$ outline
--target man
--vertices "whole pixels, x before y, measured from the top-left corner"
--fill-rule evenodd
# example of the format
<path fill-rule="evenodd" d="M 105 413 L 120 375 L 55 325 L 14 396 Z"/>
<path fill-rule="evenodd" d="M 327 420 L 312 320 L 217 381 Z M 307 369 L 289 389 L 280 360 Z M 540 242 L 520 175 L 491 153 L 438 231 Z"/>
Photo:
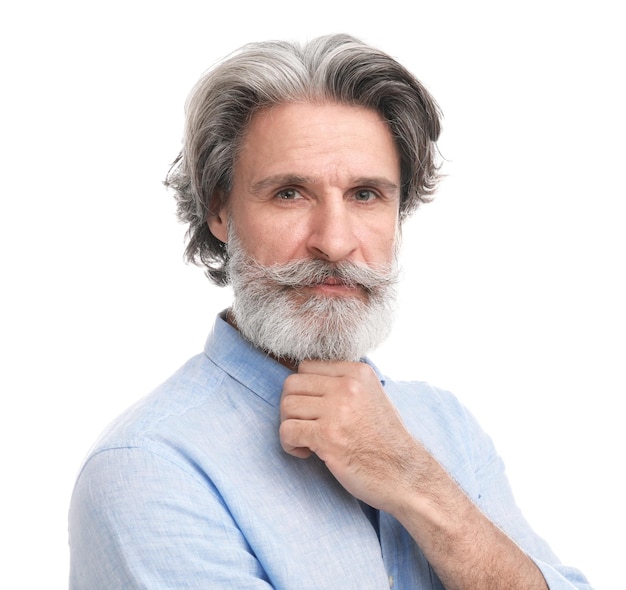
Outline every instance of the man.
<path fill-rule="evenodd" d="M 319 38 L 302 47 L 285 43 L 252 44 L 231 56 L 198 82 L 188 104 L 184 147 L 166 181 L 176 192 L 180 218 L 189 224 L 188 258 L 206 266 L 208 276 L 218 284 L 233 284 L 234 304 L 218 318 L 203 355 L 191 359 L 177 374 L 120 418 L 92 450 L 78 478 L 70 512 L 71 588 L 130 588 L 431 589 L 590 589 L 580 572 L 560 565 L 546 544 L 534 534 L 515 505 L 499 459 L 489 439 L 453 396 L 422 383 L 396 383 L 383 377 L 365 357 L 389 332 L 397 271 L 397 250 L 402 219 L 433 193 L 437 180 L 436 143 L 440 128 L 438 107 L 420 83 L 391 57 L 344 35 Z"/>

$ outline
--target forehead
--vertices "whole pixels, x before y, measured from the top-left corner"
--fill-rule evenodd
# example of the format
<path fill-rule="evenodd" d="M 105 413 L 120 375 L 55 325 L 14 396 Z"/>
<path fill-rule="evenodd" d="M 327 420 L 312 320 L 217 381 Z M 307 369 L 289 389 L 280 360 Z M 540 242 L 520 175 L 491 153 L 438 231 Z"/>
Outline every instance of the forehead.
<path fill-rule="evenodd" d="M 282 104 L 261 110 L 252 117 L 241 145 L 235 168 L 236 175 L 293 173 L 311 175 L 364 175 L 387 176 L 394 182 L 399 181 L 399 159 L 397 147 L 387 125 L 376 111 L 362 107 L 335 103 L 319 103 L 303 102 Z"/>

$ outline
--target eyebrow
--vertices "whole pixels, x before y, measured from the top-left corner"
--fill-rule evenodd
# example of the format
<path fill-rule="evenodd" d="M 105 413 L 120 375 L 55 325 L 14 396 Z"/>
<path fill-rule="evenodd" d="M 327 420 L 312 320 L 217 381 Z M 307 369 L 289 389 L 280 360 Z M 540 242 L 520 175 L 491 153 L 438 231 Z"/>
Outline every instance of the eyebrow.
<path fill-rule="evenodd" d="M 253 184 L 250 189 L 252 193 L 258 193 L 272 187 L 294 185 L 308 185 L 315 184 L 319 181 L 314 177 L 310 177 L 294 174 L 279 174 L 267 177 Z M 356 187 L 372 187 L 388 192 L 399 192 L 399 186 L 395 183 L 384 177 L 359 177 L 351 180 L 350 184 Z"/>
<path fill-rule="evenodd" d="M 251 192 L 256 193 L 261 192 L 269 188 L 280 186 L 293 185 L 302 185 L 311 184 L 315 182 L 314 178 L 293 174 L 279 174 L 277 175 L 269 176 L 255 183 L 251 187 Z"/>
<path fill-rule="evenodd" d="M 363 186 L 377 188 L 389 192 L 395 192 L 399 191 L 399 186 L 395 183 L 384 177 L 361 177 L 353 180 L 353 184 L 356 186 Z"/>

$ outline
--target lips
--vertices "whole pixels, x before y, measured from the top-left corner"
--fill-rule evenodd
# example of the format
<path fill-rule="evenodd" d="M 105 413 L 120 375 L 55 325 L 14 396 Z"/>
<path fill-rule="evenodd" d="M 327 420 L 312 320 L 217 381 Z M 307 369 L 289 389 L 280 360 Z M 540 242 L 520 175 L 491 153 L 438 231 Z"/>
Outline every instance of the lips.
<path fill-rule="evenodd" d="M 325 279 L 321 284 L 329 286 L 344 286 L 347 284 L 335 277 L 330 277 L 326 279 Z"/>
<path fill-rule="evenodd" d="M 362 296 L 362 289 L 359 287 L 334 277 L 330 277 L 320 282 L 313 283 L 304 289 L 306 291 L 319 295 L 334 297 Z"/>

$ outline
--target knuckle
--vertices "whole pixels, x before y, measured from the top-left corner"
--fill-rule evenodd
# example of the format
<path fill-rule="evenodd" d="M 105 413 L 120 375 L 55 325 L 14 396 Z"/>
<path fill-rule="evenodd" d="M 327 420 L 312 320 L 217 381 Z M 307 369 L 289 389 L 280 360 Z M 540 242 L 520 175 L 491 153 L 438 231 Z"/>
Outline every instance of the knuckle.
<path fill-rule="evenodd" d="M 368 364 L 361 362 L 356 365 L 355 370 L 357 376 L 361 379 L 366 379 L 372 376 L 373 372 L 372 368 Z"/>
<path fill-rule="evenodd" d="M 280 403 L 282 411 L 288 415 L 292 413 L 296 407 L 297 401 L 295 397 L 290 395 L 287 395 L 282 398 Z"/>
<path fill-rule="evenodd" d="M 354 378 L 346 378 L 344 385 L 344 394 L 349 397 L 353 398 L 358 396 L 361 390 L 361 384 L 359 380 Z"/>
<path fill-rule="evenodd" d="M 295 389 L 295 386 L 297 381 L 298 375 L 296 374 L 292 374 L 288 376 L 287 376 L 284 382 L 283 387 L 283 393 L 287 393 Z"/>
<path fill-rule="evenodd" d="M 293 420 L 287 419 L 280 423 L 279 429 L 279 435 L 280 439 L 283 444 L 288 444 L 294 440 L 295 434 L 295 424 Z"/>

